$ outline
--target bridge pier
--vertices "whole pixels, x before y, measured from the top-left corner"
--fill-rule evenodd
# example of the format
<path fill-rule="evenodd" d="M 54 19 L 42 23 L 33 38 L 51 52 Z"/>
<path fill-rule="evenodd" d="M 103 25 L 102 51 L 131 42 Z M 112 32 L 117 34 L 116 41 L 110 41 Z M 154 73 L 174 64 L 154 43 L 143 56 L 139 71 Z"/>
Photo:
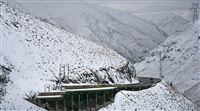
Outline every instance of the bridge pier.
<path fill-rule="evenodd" d="M 105 99 L 105 92 L 103 92 L 103 105 L 105 105 L 106 104 Z"/>
<path fill-rule="evenodd" d="M 55 104 L 55 108 L 57 109 L 54 110 L 58 111 L 58 101 L 56 100 Z"/>
<path fill-rule="evenodd" d="M 74 94 L 71 94 L 70 99 L 71 107 L 71 111 L 74 111 L 74 107 L 73 104 L 74 106 L 73 98 L 74 100 L 73 95 Z"/>
<path fill-rule="evenodd" d="M 67 111 L 66 102 L 66 96 L 64 94 L 63 103 L 64 109 L 63 107 L 64 111 Z"/>
<path fill-rule="evenodd" d="M 97 111 L 98 107 L 98 93 L 96 91 L 95 98 L 95 108 Z"/>
<path fill-rule="evenodd" d="M 114 95 L 112 91 L 111 94 L 111 102 L 114 102 Z"/>
<path fill-rule="evenodd" d="M 86 107 L 87 111 L 89 111 L 90 110 L 89 105 L 89 96 L 87 92 L 86 97 Z"/>
<path fill-rule="evenodd" d="M 81 101 L 81 96 L 79 92 L 78 97 L 78 111 L 81 111 L 81 103 L 80 105 Z"/>

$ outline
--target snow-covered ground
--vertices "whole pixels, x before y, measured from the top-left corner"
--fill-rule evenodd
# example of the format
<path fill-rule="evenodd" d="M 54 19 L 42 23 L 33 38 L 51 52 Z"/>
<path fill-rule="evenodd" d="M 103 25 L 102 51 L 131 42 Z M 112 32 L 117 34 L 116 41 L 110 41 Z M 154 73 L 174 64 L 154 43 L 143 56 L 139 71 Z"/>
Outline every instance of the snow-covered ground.
<path fill-rule="evenodd" d="M 160 111 L 198 111 L 200 110 L 198 106 L 193 103 L 181 94 L 176 91 L 170 87 L 164 82 L 160 82 L 162 83 L 159 83 L 155 86 L 146 90 L 138 91 L 122 91 L 117 93 L 114 100 L 114 103 L 111 104 L 104 108 L 100 109 L 100 111 L 153 111 L 151 110 Z"/>
<path fill-rule="evenodd" d="M 144 13 L 138 13 L 137 16 L 138 16 L 146 20 L 147 20 L 156 26 L 161 30 L 165 32 L 168 36 L 173 35 L 175 33 L 180 33 L 181 30 L 183 30 L 185 24 L 188 24 L 190 21 L 178 15 L 177 15 L 176 11 L 172 12 L 174 11 L 166 11 L 164 12 L 160 12 Z"/>
<path fill-rule="evenodd" d="M 184 27 L 188 27 L 187 30 L 182 30 L 182 32 L 169 37 L 166 41 L 150 52 L 149 56 L 145 58 L 145 60 L 139 63 L 135 64 L 136 71 L 139 76 L 154 77 L 159 77 L 164 76 L 164 80 L 165 80 L 170 83 L 172 82 L 173 86 L 175 86 L 179 91 L 183 93 L 185 92 L 185 94 L 189 98 L 194 102 L 199 104 L 200 96 L 199 90 L 200 76 L 200 22 L 196 22 L 198 23 L 194 24 L 187 25 Z M 161 69 L 161 74 L 160 71 L 160 67 Z"/>
<path fill-rule="evenodd" d="M 108 47 L 112 49 L 128 59 L 130 62 L 134 63 L 140 58 L 138 57 L 145 55 L 149 51 L 156 47 L 159 43 L 163 42 L 166 38 L 165 32 L 161 30 L 157 27 L 151 23 L 136 16 L 129 12 L 119 10 L 100 6 L 97 4 L 82 2 L 49 2 L 31 1 L 27 0 L 27 2 L 21 2 L 19 0 L 16 4 L 12 2 L 11 3 L 15 6 L 21 7 L 24 11 L 42 19 L 47 22 L 49 22 L 68 31 L 82 36 L 103 46 Z"/>
<path fill-rule="evenodd" d="M 45 8 L 43 3 L 37 3 L 24 2 L 24 6 L 22 2 L 18 5 L 14 3 L 11 5 L 38 17 L 33 17 L 7 5 L 0 3 L 1 10 L 0 21 L 1 35 L 0 65 L 10 68 L 12 72 L 9 74 L 10 82 L 6 84 L 6 95 L 2 97 L 2 104 L 0 104 L 0 110 L 40 110 L 40 109 L 23 99 L 26 94 L 43 90 L 45 84 L 52 84 L 51 80 L 56 80 L 59 76 L 59 64 L 67 64 L 66 76 L 70 79 L 64 78 L 65 81 L 77 83 L 94 83 L 98 81 L 113 83 L 120 83 L 137 82 L 135 79 L 135 68 L 131 66 L 126 59 L 111 50 L 98 45 L 85 39 L 86 38 L 104 46 L 109 47 L 121 54 L 133 62 L 137 61 L 140 56 L 144 56 L 150 50 L 154 48 L 160 43 L 164 41 L 168 35 L 173 34 L 164 43 L 150 53 L 151 57 L 147 57 L 143 62 L 136 64 L 138 74 L 144 76 L 159 77 L 158 51 L 162 51 L 163 63 L 162 61 L 164 79 L 173 83 L 173 86 L 182 92 L 195 103 L 199 104 L 199 83 L 200 77 L 199 72 L 199 29 L 200 22 L 188 29 L 187 21 L 176 14 L 159 14 L 154 20 L 152 15 L 144 15 L 142 19 L 128 12 L 98 6 L 93 4 L 83 3 L 67 3 L 69 4 L 51 2 L 50 4 L 46 3 Z M 124 109 L 131 110 L 137 107 L 143 110 L 147 110 L 149 106 L 153 109 L 160 110 L 183 110 L 194 109 L 197 107 L 188 100 L 172 90 L 163 82 L 155 87 L 147 90 L 136 92 L 123 92 L 117 94 L 114 104 L 110 105 L 107 110 L 112 110 L 115 108 L 121 110 L 120 105 L 124 105 Z M 124 98 L 122 93 L 135 100 L 136 105 Z M 64 31 L 66 30 L 83 36 L 77 36 L 71 33 Z M 149 105 L 153 100 L 156 104 Z M 149 103 L 142 101 L 146 99 Z M 179 28 L 184 25 L 184 28 Z"/>
<path fill-rule="evenodd" d="M 59 76 L 59 64 L 66 64 L 69 66 L 66 72 L 65 77 L 65 81 L 77 83 L 94 83 L 98 81 L 102 81 L 110 83 L 130 83 L 132 80 L 132 83 L 137 82 L 135 79 L 135 72 L 133 67 L 131 67 L 127 60 L 113 51 L 109 49 L 105 48 L 87 40 L 82 37 L 78 36 L 60 29 L 50 24 L 44 22 L 40 20 L 11 7 L 8 5 L 0 2 L 1 12 L 0 18 L 1 34 L 0 38 L 1 42 L 0 54 L 1 60 L 0 65 L 6 65 L 5 60 L 9 61 L 12 66 L 12 71 L 9 75 L 10 81 L 6 86 L 6 94 L 3 98 L 3 102 L 0 105 L 1 110 L 7 109 L 8 110 L 21 110 L 30 109 L 31 107 L 35 107 L 23 99 L 25 95 L 32 92 L 43 91 L 45 84 L 52 84 L 51 80 L 56 80 Z"/>

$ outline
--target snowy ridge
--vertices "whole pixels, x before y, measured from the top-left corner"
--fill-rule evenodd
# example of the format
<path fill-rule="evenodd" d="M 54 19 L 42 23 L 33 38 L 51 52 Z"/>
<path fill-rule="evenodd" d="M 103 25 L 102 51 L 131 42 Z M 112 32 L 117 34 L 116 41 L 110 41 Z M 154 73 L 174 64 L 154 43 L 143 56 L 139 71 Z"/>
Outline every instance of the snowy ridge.
<path fill-rule="evenodd" d="M 200 105 L 200 93 L 199 95 L 200 89 L 200 82 L 199 82 L 194 85 L 189 89 L 185 91 L 184 90 L 184 95 L 185 95 L 189 98 L 195 103 L 198 105 Z"/>
<path fill-rule="evenodd" d="M 174 90 L 163 82 L 159 83 L 156 86 L 146 90 L 140 91 L 122 91 L 116 94 L 114 102 L 106 107 L 101 109 L 100 111 L 143 111 L 149 111 L 153 110 L 158 111 L 196 111 L 200 110 L 198 106 L 194 104 L 182 95 Z"/>
<path fill-rule="evenodd" d="M 63 3 L 44 3 L 46 4 L 40 3 L 41 4 L 35 3 L 27 3 L 19 2 L 22 8 L 27 12 L 37 17 L 42 18 L 48 22 L 50 22 L 68 31 L 73 33 L 78 34 L 94 42 L 110 48 L 127 58 L 127 59 L 133 63 L 135 63 L 140 57 L 144 55 L 149 51 L 156 47 L 157 45 L 165 40 L 166 35 L 159 31 L 155 26 L 148 22 L 128 12 L 109 8 L 102 7 L 98 5 L 94 4 L 77 2 L 75 3 L 71 2 Z"/>
<path fill-rule="evenodd" d="M 142 76 L 151 77 L 160 77 L 160 63 L 161 63 L 162 73 L 162 75 L 166 81 L 173 84 L 177 89 L 183 93 L 188 90 L 192 90 L 191 88 L 195 85 L 200 82 L 200 22 L 197 22 L 196 24 L 188 26 L 189 28 L 181 33 L 169 37 L 166 41 L 150 52 L 149 56 L 145 58 L 145 60 L 139 63 L 135 64 L 136 70 L 138 75 Z M 194 102 L 196 102 L 200 100 L 200 98 L 199 87 L 195 87 L 198 89 L 193 89 L 192 93 L 193 97 L 189 96 L 190 99 Z M 161 57 L 158 56 L 161 51 Z M 161 62 L 160 61 L 161 58 Z"/>
<path fill-rule="evenodd" d="M 167 12 L 162 12 L 146 13 L 140 13 L 136 15 L 138 16 L 146 20 L 147 20 L 155 25 L 161 30 L 163 31 L 169 36 L 175 33 L 180 33 L 181 29 L 182 31 L 184 27 L 185 29 L 184 25 L 188 24 L 190 21 L 185 19 L 182 17 L 176 14 L 173 14 L 176 12 L 169 12 L 165 11 Z"/>
<path fill-rule="evenodd" d="M 0 57 L 3 57 L 9 60 L 13 66 L 12 71 L 9 75 L 9 77 L 12 82 L 9 82 L 6 87 L 7 93 L 3 98 L 4 102 L 0 106 L 1 110 L 24 110 L 37 107 L 27 102 L 22 98 L 27 94 L 32 92 L 43 91 L 45 84 L 52 84 L 51 80 L 56 80 L 55 76 L 59 77 L 58 76 L 59 71 L 59 64 L 68 64 L 69 68 L 68 75 L 64 75 L 70 79 L 65 78 L 64 82 L 65 81 L 77 83 L 94 83 L 98 82 L 97 79 L 108 83 L 133 83 L 138 81 L 135 78 L 135 73 L 134 68 L 130 65 L 126 59 L 119 55 L 115 52 L 109 49 L 105 48 L 73 34 L 60 29 L 28 15 L 24 13 L 1 2 L 0 1 L 1 13 L 0 17 L 1 33 L 0 39 L 1 43 Z M 4 63 L 2 60 L 0 64 Z"/>

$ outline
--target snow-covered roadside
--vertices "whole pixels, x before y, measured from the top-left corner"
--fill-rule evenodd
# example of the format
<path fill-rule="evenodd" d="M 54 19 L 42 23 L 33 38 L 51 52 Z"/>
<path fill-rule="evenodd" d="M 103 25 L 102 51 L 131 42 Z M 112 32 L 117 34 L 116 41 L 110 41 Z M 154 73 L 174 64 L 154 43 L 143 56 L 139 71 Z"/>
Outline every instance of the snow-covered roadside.
<path fill-rule="evenodd" d="M 169 86 L 164 82 L 162 81 L 163 82 L 159 83 L 155 86 L 146 90 L 138 91 L 122 91 L 116 94 L 114 101 L 115 102 L 111 104 L 106 107 L 99 110 L 100 111 L 153 111 L 151 110 L 160 111 L 199 111 L 200 109 L 197 105 L 194 104 L 181 94 L 176 91 Z"/>

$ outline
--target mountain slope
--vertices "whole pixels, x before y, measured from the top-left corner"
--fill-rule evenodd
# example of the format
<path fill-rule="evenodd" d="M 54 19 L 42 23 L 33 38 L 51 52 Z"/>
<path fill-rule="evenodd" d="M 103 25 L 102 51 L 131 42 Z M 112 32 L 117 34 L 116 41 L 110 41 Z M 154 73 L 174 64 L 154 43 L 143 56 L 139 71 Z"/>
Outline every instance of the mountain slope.
<path fill-rule="evenodd" d="M 182 33 L 174 35 L 168 38 L 164 43 L 160 45 L 155 49 L 150 52 L 149 56 L 145 58 L 145 60 L 139 63 L 135 64 L 137 74 L 141 76 L 156 77 L 164 76 L 164 80 L 168 81 L 168 82 L 173 84 L 177 89 L 183 93 L 188 90 L 192 90 L 191 88 L 200 82 L 200 22 L 198 22 L 194 25 L 186 25 L 189 27 L 188 29 L 183 31 Z M 199 95 L 200 97 L 199 88 L 200 87 L 196 87 L 196 89 L 190 93 L 193 97 L 189 96 L 188 97 L 194 101 L 192 102 L 197 102 L 200 100 Z M 160 73 L 160 65 L 162 70 L 161 76 Z M 193 98 L 196 97 L 195 99 Z"/>
<path fill-rule="evenodd" d="M 189 23 L 190 21 L 185 19 L 182 17 L 176 14 L 173 14 L 177 11 L 171 12 L 169 12 L 165 11 L 167 12 L 162 12 L 146 13 L 140 13 L 136 15 L 150 22 L 156 26 L 161 30 L 165 32 L 169 36 L 174 34 L 175 33 L 180 33 L 181 29 L 182 31 L 184 27 L 185 29 L 184 25 Z"/>
<path fill-rule="evenodd" d="M 127 111 L 145 111 L 150 110 L 163 111 L 196 111 L 200 110 L 198 106 L 194 104 L 186 98 L 181 94 L 175 91 L 170 87 L 165 84 L 167 83 L 161 82 L 162 83 L 158 83 L 156 86 L 146 90 L 140 91 L 122 91 L 116 94 L 114 103 L 111 104 L 106 107 L 101 109 L 100 111 L 123 111 L 124 109 Z"/>
<path fill-rule="evenodd" d="M 68 31 L 84 36 L 84 37 L 97 43 L 110 48 L 127 58 L 133 63 L 137 61 L 141 56 L 145 55 L 148 51 L 153 49 L 155 47 L 160 43 L 165 40 L 166 34 L 150 23 L 128 12 L 113 9 L 109 8 L 101 7 L 98 5 L 86 3 L 78 2 L 44 2 L 46 3 L 40 2 L 18 2 L 25 11 L 35 16 L 39 17 L 48 22 L 50 22 Z"/>
<path fill-rule="evenodd" d="M 0 54 L 1 60 L 0 65 L 6 65 L 4 60 L 8 60 L 12 64 L 11 71 L 9 75 L 10 81 L 5 87 L 6 91 L 6 95 L 2 97 L 2 103 L 0 104 L 0 108 L 4 110 L 24 110 L 36 107 L 24 100 L 25 94 L 27 94 L 43 90 L 45 84 L 53 84 L 52 81 L 54 81 L 61 77 L 59 73 L 59 65 L 64 64 L 68 65 L 68 69 L 67 74 L 62 73 L 62 82 L 73 83 L 95 83 L 99 82 L 110 83 L 133 83 L 138 81 L 135 78 L 135 73 L 134 68 L 130 66 L 128 61 L 124 58 L 115 52 L 111 50 L 98 45 L 83 38 L 79 36 L 75 36 L 74 34 L 67 32 L 47 23 L 41 21 L 10 6 L 0 1 L 1 13 L 0 17 L 1 33 L 0 39 L 1 41 L 1 45 Z"/>

